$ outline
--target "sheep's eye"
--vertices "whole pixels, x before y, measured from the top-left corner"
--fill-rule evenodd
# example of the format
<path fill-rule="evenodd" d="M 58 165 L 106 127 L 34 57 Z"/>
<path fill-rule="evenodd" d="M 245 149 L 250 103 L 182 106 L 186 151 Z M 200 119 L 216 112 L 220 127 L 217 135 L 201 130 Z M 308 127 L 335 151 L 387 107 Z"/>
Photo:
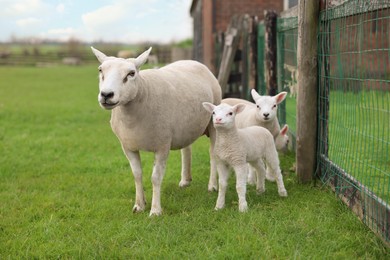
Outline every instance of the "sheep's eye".
<path fill-rule="evenodd" d="M 99 67 L 98 69 L 99 73 L 102 73 L 102 69 Z"/>
<path fill-rule="evenodd" d="M 257 105 L 257 108 L 260 109 L 260 107 L 261 106 Z"/>
<path fill-rule="evenodd" d="M 275 105 L 274 103 L 273 108 L 276 108 L 276 104 Z"/>
<path fill-rule="evenodd" d="M 134 77 L 135 75 L 135 71 L 134 70 L 130 71 L 127 75 L 127 76 Z"/>
<path fill-rule="evenodd" d="M 212 112 L 213 115 L 215 115 L 215 112 Z"/>
<path fill-rule="evenodd" d="M 233 112 L 229 112 L 228 115 L 232 116 L 233 114 Z"/>

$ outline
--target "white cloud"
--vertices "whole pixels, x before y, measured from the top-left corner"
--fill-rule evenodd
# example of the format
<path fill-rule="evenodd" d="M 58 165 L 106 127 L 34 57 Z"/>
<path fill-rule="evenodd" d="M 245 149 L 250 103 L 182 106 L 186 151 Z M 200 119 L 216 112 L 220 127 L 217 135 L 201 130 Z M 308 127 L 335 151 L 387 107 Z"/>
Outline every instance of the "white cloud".
<path fill-rule="evenodd" d="M 41 0 L 17 0 L 13 1 L 9 1 L 10 3 L 5 7 L 3 11 L 6 15 L 11 16 L 23 16 L 37 13 L 42 12 L 48 8 L 48 5 L 46 4 Z"/>
<path fill-rule="evenodd" d="M 56 7 L 56 11 L 59 13 L 63 13 L 65 10 L 65 5 L 62 3 L 58 4 Z"/>
<path fill-rule="evenodd" d="M 23 27 L 33 26 L 37 25 L 41 23 L 41 20 L 37 18 L 33 17 L 28 17 L 30 18 L 21 19 L 17 20 L 16 23 L 18 26 Z"/>
<path fill-rule="evenodd" d="M 100 8 L 94 11 L 82 15 L 82 20 L 85 25 L 89 28 L 97 28 L 102 25 L 109 25 L 114 23 L 123 18 L 126 14 L 125 10 L 121 4 L 116 4 L 112 5 L 108 5 Z"/>

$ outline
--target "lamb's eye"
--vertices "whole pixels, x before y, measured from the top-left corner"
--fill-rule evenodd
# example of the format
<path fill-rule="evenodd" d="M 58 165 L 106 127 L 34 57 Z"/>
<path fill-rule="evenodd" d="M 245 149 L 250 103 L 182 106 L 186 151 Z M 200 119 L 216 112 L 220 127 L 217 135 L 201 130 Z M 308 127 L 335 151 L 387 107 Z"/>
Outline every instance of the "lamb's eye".
<path fill-rule="evenodd" d="M 127 74 L 127 76 L 134 77 L 135 76 L 135 72 L 136 71 L 132 70 Z"/>
<path fill-rule="evenodd" d="M 98 69 L 99 73 L 102 73 L 102 70 L 100 66 Z"/>
<path fill-rule="evenodd" d="M 260 107 L 261 106 L 257 105 L 257 108 L 260 109 Z"/>
<path fill-rule="evenodd" d="M 213 115 L 215 115 L 215 112 L 212 112 Z"/>
<path fill-rule="evenodd" d="M 233 114 L 233 112 L 229 112 L 228 115 L 232 116 Z"/>
<path fill-rule="evenodd" d="M 273 108 L 276 108 L 276 104 L 275 105 L 274 103 Z"/>

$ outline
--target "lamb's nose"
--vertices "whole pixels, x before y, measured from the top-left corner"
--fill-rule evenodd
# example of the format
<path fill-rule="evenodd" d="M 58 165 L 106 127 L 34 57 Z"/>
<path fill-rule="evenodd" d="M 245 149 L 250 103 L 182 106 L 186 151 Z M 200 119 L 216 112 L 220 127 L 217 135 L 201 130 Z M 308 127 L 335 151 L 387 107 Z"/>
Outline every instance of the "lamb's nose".
<path fill-rule="evenodd" d="M 264 113 L 265 114 L 263 114 L 265 118 L 266 116 L 266 119 L 269 115 L 269 113 Z"/>
<path fill-rule="evenodd" d="M 108 99 L 112 98 L 114 96 L 114 92 L 102 92 L 100 93 L 103 98 Z"/>

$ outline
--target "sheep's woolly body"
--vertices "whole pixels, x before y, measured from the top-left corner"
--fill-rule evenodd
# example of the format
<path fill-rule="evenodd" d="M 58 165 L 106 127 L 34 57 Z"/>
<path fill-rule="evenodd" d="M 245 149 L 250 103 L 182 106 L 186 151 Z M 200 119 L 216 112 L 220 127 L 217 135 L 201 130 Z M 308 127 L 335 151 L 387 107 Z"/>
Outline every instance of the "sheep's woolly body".
<path fill-rule="evenodd" d="M 279 160 L 273 137 L 267 129 L 258 126 L 254 126 L 238 129 L 234 120 L 237 113 L 239 114 L 245 108 L 245 104 L 239 104 L 232 107 L 226 104 L 220 104 L 218 107 L 204 101 L 203 105 L 206 110 L 213 113 L 213 122 L 216 129 L 215 157 L 219 175 L 219 190 L 216 209 L 220 209 L 224 207 L 228 175 L 228 166 L 232 167 L 236 173 L 236 187 L 239 199 L 239 211 L 247 211 L 247 203 L 245 197 L 246 189 L 247 163 L 251 164 L 256 170 L 257 176 L 257 190 L 260 194 L 265 191 L 265 187 L 264 183 L 265 177 L 265 170 L 263 164 L 263 160 L 265 161 L 276 181 L 278 186 L 278 191 L 280 196 L 287 196 L 282 177 L 279 165 Z"/>
<path fill-rule="evenodd" d="M 92 48 L 93 52 L 101 63 L 99 67 L 99 94 L 98 99 L 102 107 L 106 109 L 112 109 L 111 122 L 111 127 L 121 143 L 123 150 L 129 161 L 134 176 L 136 189 L 136 197 L 133 212 L 144 211 L 146 205 L 142 179 L 142 168 L 139 151 L 149 151 L 155 153 L 155 158 L 152 176 L 153 192 L 150 215 L 160 215 L 162 212 L 160 200 L 161 184 L 165 172 L 166 162 L 170 150 L 182 149 L 182 169 L 180 187 L 189 185 L 191 178 L 191 152 L 190 145 L 202 134 L 207 133 L 210 137 L 210 154 L 212 154 L 215 141 L 215 131 L 210 120 L 210 114 L 203 109 L 202 102 L 207 101 L 214 104 L 219 104 L 221 100 L 221 90 L 217 80 L 206 66 L 194 61 L 179 61 L 166 66 L 160 69 L 140 70 L 141 66 L 145 63 L 152 48 L 135 58 L 127 59 L 109 57 L 97 50 Z M 211 176 L 217 174 L 212 172 Z"/>

